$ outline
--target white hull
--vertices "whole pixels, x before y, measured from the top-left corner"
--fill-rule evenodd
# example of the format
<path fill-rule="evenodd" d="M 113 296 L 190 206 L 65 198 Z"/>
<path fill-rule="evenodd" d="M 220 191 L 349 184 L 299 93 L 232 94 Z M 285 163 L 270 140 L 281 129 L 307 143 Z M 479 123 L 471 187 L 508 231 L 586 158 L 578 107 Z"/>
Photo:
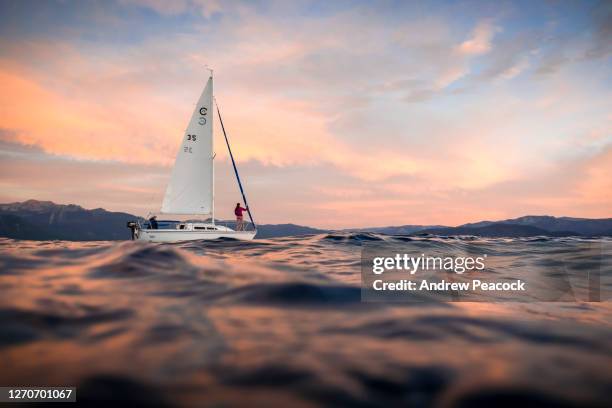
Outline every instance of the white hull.
<path fill-rule="evenodd" d="M 256 236 L 256 231 L 193 231 L 166 229 L 159 229 L 155 230 L 139 230 L 136 239 L 140 241 L 151 242 L 175 242 L 199 240 L 212 240 L 222 238 L 229 238 L 241 240 L 251 240 Z"/>

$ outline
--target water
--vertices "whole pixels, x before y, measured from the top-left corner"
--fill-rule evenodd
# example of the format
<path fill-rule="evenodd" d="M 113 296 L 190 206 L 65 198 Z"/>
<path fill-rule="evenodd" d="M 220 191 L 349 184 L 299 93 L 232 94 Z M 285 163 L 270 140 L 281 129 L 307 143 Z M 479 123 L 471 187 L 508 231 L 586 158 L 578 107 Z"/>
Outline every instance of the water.
<path fill-rule="evenodd" d="M 407 405 L 420 407 L 511 406 L 609 406 L 612 383 L 612 303 L 561 302 L 399 303 L 362 303 L 360 299 L 360 254 L 364 243 L 385 241 L 439 252 L 479 243 L 503 265 L 505 260 L 546 261 L 551 254 L 572 254 L 577 245 L 598 245 L 607 260 L 611 242 L 573 239 L 455 239 L 400 237 L 347 233 L 238 242 L 226 241 L 158 245 L 129 242 L 45 242 L 0 240 L 0 385 L 77 385 L 79 401 L 106 406 L 120 400 L 134 405 L 185 406 L 287 405 L 292 406 L 386 406 Z"/>

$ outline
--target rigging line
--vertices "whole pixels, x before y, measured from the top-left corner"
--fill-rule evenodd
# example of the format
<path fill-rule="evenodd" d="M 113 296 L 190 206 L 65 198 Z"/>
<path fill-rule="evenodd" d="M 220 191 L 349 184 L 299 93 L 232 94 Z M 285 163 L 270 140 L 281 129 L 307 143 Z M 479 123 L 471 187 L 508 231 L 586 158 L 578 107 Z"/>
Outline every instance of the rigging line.
<path fill-rule="evenodd" d="M 248 212 L 249 218 L 255 229 L 256 225 L 253 219 L 244 191 L 239 175 L 238 171 L 230 146 L 229 142 L 220 113 L 219 106 L 215 98 L 214 100 L 217 110 L 218 115 L 228 150 L 232 163 L 242 197 Z"/>

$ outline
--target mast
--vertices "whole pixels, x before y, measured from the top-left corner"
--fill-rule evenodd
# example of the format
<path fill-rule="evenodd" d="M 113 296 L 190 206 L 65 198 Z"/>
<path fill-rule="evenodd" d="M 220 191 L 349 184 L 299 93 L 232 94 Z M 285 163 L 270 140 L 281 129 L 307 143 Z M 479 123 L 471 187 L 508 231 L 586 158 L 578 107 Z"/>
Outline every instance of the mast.
<path fill-rule="evenodd" d="M 228 150 L 231 160 L 235 174 L 243 200 L 248 212 L 249 218 L 255 229 L 256 229 L 256 225 L 253 219 L 244 191 L 239 175 L 238 171 L 230 146 L 228 138 L 224 126 L 221 116 L 218 103 L 217 103 L 216 98 L 214 101 L 216 105 L 218 115 Z M 214 203 L 213 206 L 214 209 Z"/>
<path fill-rule="evenodd" d="M 215 225 L 215 165 L 214 160 L 216 156 L 214 149 L 214 120 L 211 119 L 211 151 L 212 159 L 211 157 L 212 177 L 212 196 L 211 201 L 212 205 L 211 206 L 212 224 Z M 211 80 L 213 77 L 213 70 L 207 66 L 207 68 L 210 72 Z M 212 97 L 214 100 L 214 93 Z"/>

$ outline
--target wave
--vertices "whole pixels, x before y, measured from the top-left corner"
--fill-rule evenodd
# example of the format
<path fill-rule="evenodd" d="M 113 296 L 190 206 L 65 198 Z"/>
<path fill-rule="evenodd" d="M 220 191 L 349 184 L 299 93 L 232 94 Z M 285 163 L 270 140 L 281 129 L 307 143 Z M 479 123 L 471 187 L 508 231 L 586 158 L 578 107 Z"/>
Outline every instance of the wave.
<path fill-rule="evenodd" d="M 3 363 L 0 378 L 2 384 L 77 385 L 79 403 L 106 405 L 117 403 L 166 406 L 240 405 L 301 405 L 463 407 L 520 404 L 544 406 L 607 406 L 612 385 L 612 348 L 607 341 L 612 334 L 612 307 L 609 302 L 501 303 L 496 301 L 473 303 L 414 302 L 410 303 L 365 303 L 361 301 L 361 252 L 380 245 L 411 253 L 432 255 L 488 253 L 490 273 L 503 280 L 561 266 L 571 279 L 594 268 L 606 266 L 599 260 L 610 255 L 611 241 L 574 238 L 493 238 L 386 235 L 373 233 L 345 232 L 239 242 L 228 240 L 159 244 L 132 242 L 43 242 L 0 240 L 0 359 Z M 602 294 L 612 289 L 609 281 L 612 271 L 602 269 Z"/>

